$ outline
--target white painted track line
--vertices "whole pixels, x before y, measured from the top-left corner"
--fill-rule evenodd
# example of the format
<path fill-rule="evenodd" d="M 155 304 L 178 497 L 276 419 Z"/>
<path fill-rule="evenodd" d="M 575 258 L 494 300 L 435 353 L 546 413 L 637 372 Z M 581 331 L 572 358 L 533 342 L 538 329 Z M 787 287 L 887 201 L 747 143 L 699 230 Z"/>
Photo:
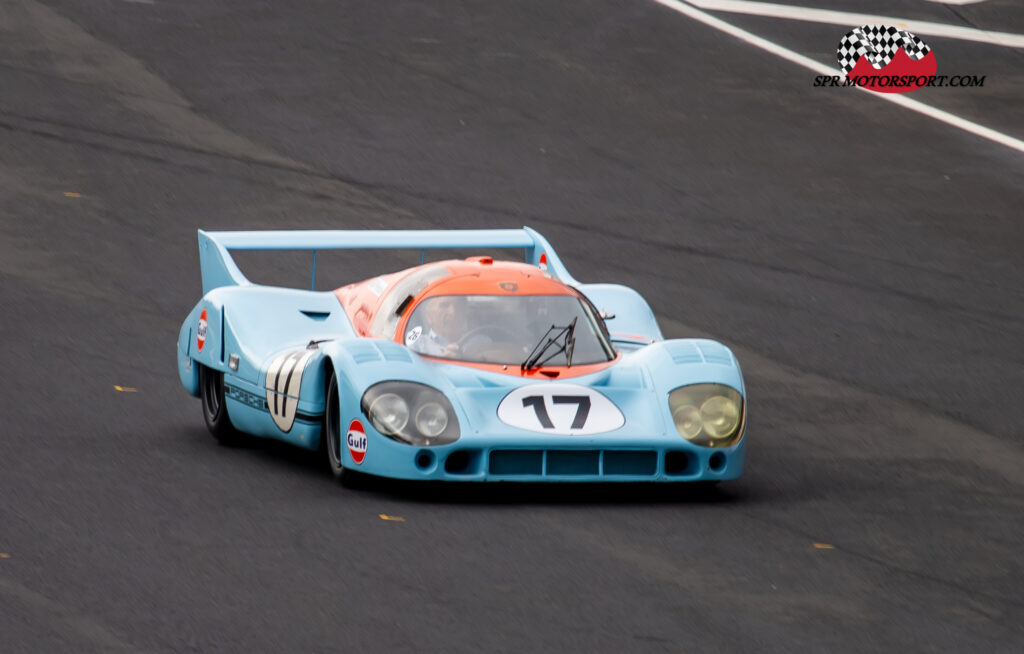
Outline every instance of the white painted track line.
<path fill-rule="evenodd" d="M 987 0 L 926 0 L 926 1 L 938 4 L 956 5 L 959 6 L 971 4 L 976 4 Z"/>
<path fill-rule="evenodd" d="M 704 10 L 734 13 L 838 25 L 851 29 L 865 24 L 886 24 L 900 27 L 920 36 L 934 36 L 986 43 L 1016 48 L 1024 48 L 1024 35 L 1004 32 L 996 32 L 954 25 L 887 16 L 828 10 L 788 5 L 740 0 L 687 0 L 689 4 Z"/>
<path fill-rule="evenodd" d="M 695 7 L 676 0 L 652 0 L 657 3 L 754 46 L 822 75 L 840 75 L 838 67 L 826 65 L 719 19 Z M 1018 151 L 1024 154 L 1024 141 L 1015 138 L 947 112 L 908 98 L 903 95 L 877 93 L 858 87 L 850 87 L 849 90 L 855 89 L 859 92 L 866 93 L 880 100 L 887 101 Z"/>

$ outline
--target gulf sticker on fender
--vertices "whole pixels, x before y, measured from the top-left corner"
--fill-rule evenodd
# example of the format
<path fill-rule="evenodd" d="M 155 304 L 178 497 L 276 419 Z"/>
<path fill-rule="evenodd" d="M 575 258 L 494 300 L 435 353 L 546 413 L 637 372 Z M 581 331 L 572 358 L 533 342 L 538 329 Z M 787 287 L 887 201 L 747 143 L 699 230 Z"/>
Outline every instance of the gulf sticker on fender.
<path fill-rule="evenodd" d="M 566 435 L 588 435 L 613 431 L 623 426 L 626 420 L 620 410 L 606 397 L 593 389 L 577 385 L 561 383 L 528 384 L 511 392 L 501 402 L 497 411 L 498 418 L 506 424 L 522 429 L 542 433 Z"/>
<path fill-rule="evenodd" d="M 206 341 L 208 325 L 206 308 L 204 308 L 201 313 L 198 323 L 197 330 L 197 347 L 200 352 L 202 350 Z"/>
<path fill-rule="evenodd" d="M 364 459 L 367 447 L 367 440 L 364 429 L 359 420 L 353 420 L 349 426 L 346 439 L 346 443 L 351 456 L 356 464 L 361 464 Z"/>

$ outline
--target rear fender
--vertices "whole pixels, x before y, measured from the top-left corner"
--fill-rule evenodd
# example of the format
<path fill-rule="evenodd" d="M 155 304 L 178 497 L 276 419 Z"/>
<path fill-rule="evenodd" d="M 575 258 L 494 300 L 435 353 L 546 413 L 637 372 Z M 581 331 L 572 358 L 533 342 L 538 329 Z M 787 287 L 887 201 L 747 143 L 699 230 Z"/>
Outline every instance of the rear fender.
<path fill-rule="evenodd" d="M 219 299 L 210 294 L 198 303 L 189 314 L 180 328 L 177 347 L 179 377 L 185 390 L 194 396 L 199 396 L 198 364 L 217 370 L 224 371 L 224 325 L 223 306 Z"/>
<path fill-rule="evenodd" d="M 333 292 L 317 292 L 246 285 L 219 287 L 207 293 L 186 318 L 179 333 L 178 345 L 179 371 L 183 385 L 188 392 L 196 395 L 198 386 L 193 364 L 198 363 L 234 376 L 253 385 L 262 384 L 264 374 L 271 358 L 285 349 L 304 348 L 310 341 L 354 337 L 354 330 Z M 205 328 L 205 336 L 200 340 L 200 326 Z M 238 358 L 234 368 L 228 365 Z"/>

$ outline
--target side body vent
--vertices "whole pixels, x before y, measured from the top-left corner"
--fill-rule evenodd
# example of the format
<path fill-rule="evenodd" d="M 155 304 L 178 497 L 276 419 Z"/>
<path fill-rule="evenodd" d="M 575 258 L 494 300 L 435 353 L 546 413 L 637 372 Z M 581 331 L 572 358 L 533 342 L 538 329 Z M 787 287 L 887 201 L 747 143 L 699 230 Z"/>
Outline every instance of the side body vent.
<path fill-rule="evenodd" d="M 315 320 L 320 321 L 324 321 L 330 316 L 330 312 L 307 310 L 300 310 L 300 312 L 309 318 Z"/>

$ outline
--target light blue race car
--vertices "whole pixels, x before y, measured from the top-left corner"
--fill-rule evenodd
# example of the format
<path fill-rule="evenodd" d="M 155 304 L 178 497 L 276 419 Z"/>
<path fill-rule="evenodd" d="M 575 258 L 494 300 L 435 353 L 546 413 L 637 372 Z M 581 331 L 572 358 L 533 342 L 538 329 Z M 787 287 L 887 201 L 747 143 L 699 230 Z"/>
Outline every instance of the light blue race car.
<path fill-rule="evenodd" d="M 715 341 L 699 339 L 664 340 L 649 305 L 635 290 L 615 284 L 582 284 L 571 277 L 548 242 L 533 229 L 396 231 L 266 231 L 198 232 L 203 296 L 183 323 L 178 340 L 178 369 L 184 389 L 201 400 L 207 427 L 222 444 L 234 444 L 249 436 L 274 438 L 320 452 L 325 465 L 345 483 L 360 473 L 407 480 L 565 482 L 712 482 L 737 478 L 744 470 L 746 399 L 741 369 L 730 349 Z M 509 249 L 525 251 L 525 262 L 502 261 L 483 256 L 429 263 L 326 291 L 300 290 L 251 284 L 230 257 L 230 250 L 313 250 L 314 289 L 316 250 L 359 249 Z"/>

